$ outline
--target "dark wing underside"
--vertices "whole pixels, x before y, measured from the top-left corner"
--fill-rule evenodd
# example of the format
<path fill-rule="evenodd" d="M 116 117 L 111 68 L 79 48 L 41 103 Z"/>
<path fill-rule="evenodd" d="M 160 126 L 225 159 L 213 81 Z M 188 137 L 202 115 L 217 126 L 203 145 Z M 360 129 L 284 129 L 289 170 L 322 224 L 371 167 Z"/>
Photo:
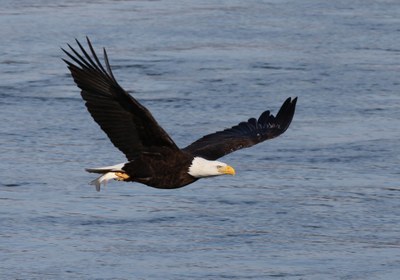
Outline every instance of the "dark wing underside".
<path fill-rule="evenodd" d="M 215 160 L 239 149 L 250 147 L 266 140 L 274 138 L 284 133 L 291 123 L 295 110 L 297 99 L 297 97 L 292 100 L 289 98 L 284 102 L 275 118 L 269 111 L 264 111 L 258 119 L 251 118 L 246 122 L 242 122 L 231 128 L 216 132 L 205 136 L 196 141 L 182 150 L 192 153 L 195 156 L 200 156 L 210 160 Z"/>
<path fill-rule="evenodd" d="M 147 152 L 151 146 L 174 148 L 178 150 L 178 148 L 170 137 L 158 124 L 149 111 L 123 89 L 117 82 L 113 75 L 105 49 L 104 50 L 104 57 L 106 68 L 104 68 L 97 56 L 88 38 L 87 41 L 91 55 L 86 51 L 78 41 L 76 41 L 81 52 L 80 53 L 69 45 L 71 52 L 63 50 L 73 62 L 65 60 L 76 84 L 81 90 L 81 96 L 86 102 L 86 106 L 92 117 L 100 126 L 115 146 L 125 154 L 128 160 L 132 160 L 142 152 Z"/>

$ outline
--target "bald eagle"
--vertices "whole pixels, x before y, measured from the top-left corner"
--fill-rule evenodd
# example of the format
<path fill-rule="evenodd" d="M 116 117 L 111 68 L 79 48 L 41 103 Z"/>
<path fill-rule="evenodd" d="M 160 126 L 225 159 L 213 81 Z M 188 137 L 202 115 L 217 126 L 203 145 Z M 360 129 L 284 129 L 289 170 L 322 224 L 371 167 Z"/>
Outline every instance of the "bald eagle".
<path fill-rule="evenodd" d="M 78 50 L 68 44 L 69 50 L 62 49 L 71 60 L 63 59 L 67 65 L 77 86 L 81 89 L 81 95 L 90 114 L 113 143 L 126 157 L 128 161 L 120 164 L 105 167 L 85 169 L 89 172 L 100 173 L 99 177 L 90 183 L 96 186 L 97 191 L 111 179 L 129 182 L 138 182 L 155 188 L 166 189 L 180 188 L 203 178 L 227 174 L 232 175 L 236 174 L 234 168 L 222 162 L 216 160 L 236 150 L 249 147 L 280 135 L 286 131 L 290 124 L 294 115 L 297 97 L 293 99 L 289 98 L 284 102 L 276 116 L 267 111 L 263 112 L 258 119 L 253 118 L 227 129 L 204 136 L 183 149 L 179 148 L 146 108 L 120 86 L 113 75 L 106 51 L 103 48 L 105 67 L 100 61 L 88 37 L 87 39 L 88 50 L 83 47 L 77 39 Z"/>

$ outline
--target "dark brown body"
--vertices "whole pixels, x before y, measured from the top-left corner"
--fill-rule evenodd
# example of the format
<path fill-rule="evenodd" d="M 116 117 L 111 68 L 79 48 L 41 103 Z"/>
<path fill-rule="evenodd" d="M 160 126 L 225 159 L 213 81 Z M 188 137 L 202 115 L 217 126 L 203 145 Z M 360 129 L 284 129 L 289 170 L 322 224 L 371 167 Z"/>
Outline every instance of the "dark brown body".
<path fill-rule="evenodd" d="M 141 154 L 137 159 L 131 161 L 124 165 L 123 169 L 129 177 L 123 181 L 139 182 L 155 188 L 168 189 L 180 188 L 196 181 L 196 178 L 188 174 L 189 168 L 193 160 L 193 156 L 187 152 L 172 150 L 168 148 L 158 148 L 153 150 L 150 152 Z"/>

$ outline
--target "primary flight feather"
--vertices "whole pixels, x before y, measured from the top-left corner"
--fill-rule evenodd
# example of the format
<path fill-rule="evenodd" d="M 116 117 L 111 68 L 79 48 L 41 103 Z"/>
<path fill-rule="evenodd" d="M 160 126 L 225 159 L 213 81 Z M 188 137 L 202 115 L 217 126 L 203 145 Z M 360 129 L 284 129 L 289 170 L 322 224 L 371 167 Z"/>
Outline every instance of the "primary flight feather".
<path fill-rule="evenodd" d="M 87 37 L 88 51 L 83 47 L 80 42 L 76 40 L 79 50 L 69 45 L 69 51 L 62 49 L 71 60 L 65 60 L 76 84 L 81 90 L 81 95 L 90 114 L 116 147 L 125 154 L 128 162 L 106 167 L 85 169 L 89 172 L 100 173 L 100 177 L 91 182 L 99 192 L 101 185 L 112 179 L 123 181 L 139 182 L 155 188 L 170 189 L 183 187 L 201 178 L 227 174 L 234 175 L 235 171 L 232 167 L 222 162 L 215 160 L 237 150 L 248 147 L 278 136 L 285 132 L 292 120 L 295 110 L 297 98 L 289 98 L 284 102 L 276 116 L 267 111 L 263 112 L 258 119 L 253 118 L 227 129 L 204 136 L 183 149 L 179 149 L 172 139 L 157 122 L 148 110 L 120 86 L 113 75 L 106 51 L 103 48 L 105 67 L 100 61 Z"/>

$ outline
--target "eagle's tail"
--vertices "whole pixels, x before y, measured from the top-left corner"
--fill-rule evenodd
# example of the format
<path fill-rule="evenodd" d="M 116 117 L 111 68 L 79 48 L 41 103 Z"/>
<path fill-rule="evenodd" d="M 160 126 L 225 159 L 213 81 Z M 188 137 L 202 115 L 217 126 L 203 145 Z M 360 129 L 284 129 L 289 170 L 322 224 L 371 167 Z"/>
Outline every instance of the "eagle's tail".
<path fill-rule="evenodd" d="M 96 173 L 103 174 L 112 171 L 124 171 L 122 170 L 123 166 L 127 163 L 121 163 L 116 165 L 103 167 L 93 168 L 86 168 L 85 170 L 88 172 L 92 173 Z"/>

